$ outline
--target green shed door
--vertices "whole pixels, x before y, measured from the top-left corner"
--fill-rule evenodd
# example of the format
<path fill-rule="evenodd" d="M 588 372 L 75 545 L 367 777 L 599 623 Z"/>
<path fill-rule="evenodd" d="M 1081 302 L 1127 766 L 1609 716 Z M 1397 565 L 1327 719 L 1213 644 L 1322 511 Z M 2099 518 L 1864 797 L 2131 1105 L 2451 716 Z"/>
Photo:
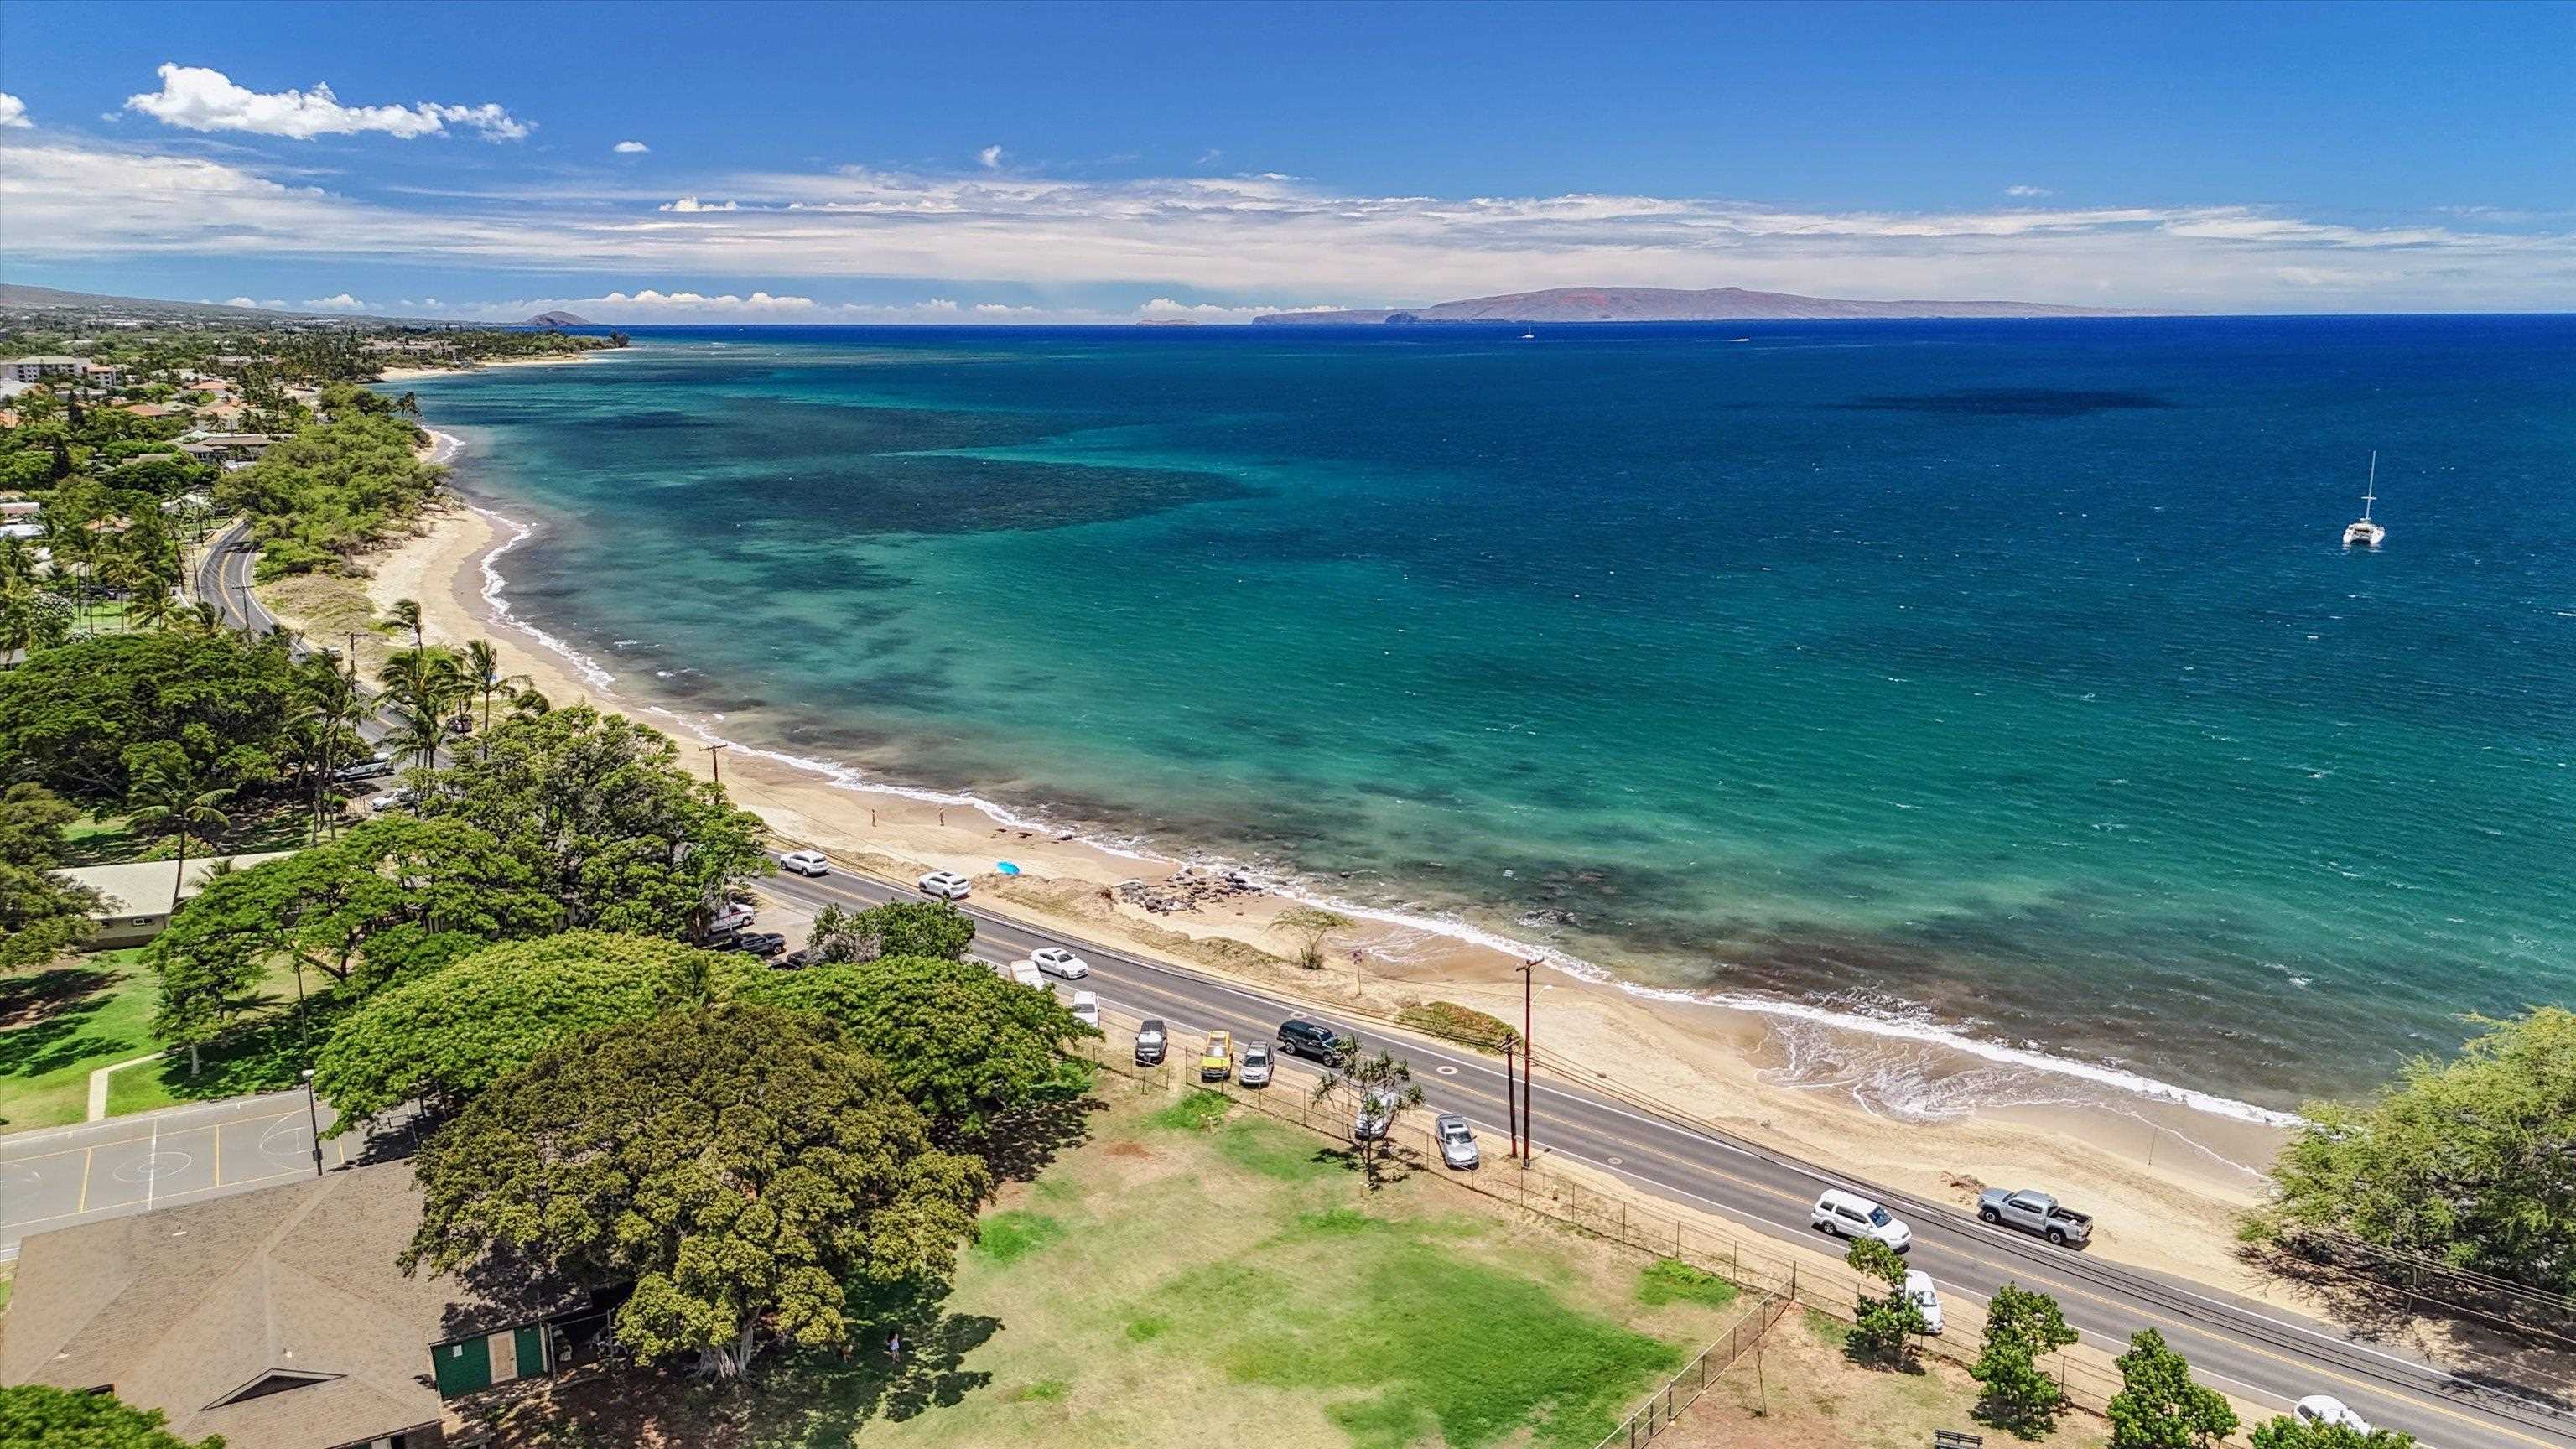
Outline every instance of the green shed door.
<path fill-rule="evenodd" d="M 433 1349 L 434 1375 L 437 1390 L 442 1398 L 452 1398 L 489 1387 L 491 1383 L 491 1363 L 486 1341 L 480 1337 L 459 1342 L 439 1345 Z"/>
<path fill-rule="evenodd" d="M 515 1332 L 516 1370 L 521 1377 L 540 1376 L 547 1372 L 545 1343 L 546 1332 L 543 1326 L 519 1327 Z"/>

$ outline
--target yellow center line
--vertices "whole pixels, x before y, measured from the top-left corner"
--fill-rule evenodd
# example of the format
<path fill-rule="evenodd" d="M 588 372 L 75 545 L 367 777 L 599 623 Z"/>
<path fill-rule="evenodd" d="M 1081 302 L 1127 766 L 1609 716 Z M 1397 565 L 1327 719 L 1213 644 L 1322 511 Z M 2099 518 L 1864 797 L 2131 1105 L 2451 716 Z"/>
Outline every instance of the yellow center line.
<path fill-rule="evenodd" d="M 94 1149 L 84 1149 L 84 1159 L 80 1182 L 80 1190 L 76 1206 L 76 1211 L 86 1212 L 86 1199 L 90 1181 L 91 1165 L 91 1154 Z"/>

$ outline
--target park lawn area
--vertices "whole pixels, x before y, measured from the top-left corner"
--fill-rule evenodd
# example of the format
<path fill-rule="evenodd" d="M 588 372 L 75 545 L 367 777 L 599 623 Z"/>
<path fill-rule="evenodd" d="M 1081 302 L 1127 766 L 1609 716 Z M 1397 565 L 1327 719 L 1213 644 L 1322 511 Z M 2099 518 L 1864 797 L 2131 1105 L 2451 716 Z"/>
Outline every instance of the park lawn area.
<path fill-rule="evenodd" d="M 148 1055 L 160 1047 L 149 1034 L 158 986 L 143 965 L 141 947 L 77 957 L 73 963 L 0 983 L 0 1098 L 0 1130 L 17 1131 L 78 1123 L 86 1118 L 89 1074 L 95 1069 Z M 117 1114 L 295 1084 L 300 1067 L 293 1028 L 293 973 L 283 968 L 272 972 L 240 1031 L 202 1053 L 204 1069 L 193 1083 L 186 1078 L 184 1052 L 172 1060 L 129 1067 L 110 1078 L 109 1114 Z"/>
<path fill-rule="evenodd" d="M 497 1411 L 506 1447 L 678 1443 L 715 1449 L 872 1444 L 947 1446 L 1265 1445 L 1265 1449 L 1477 1449 L 1489 1445 L 1591 1449 L 1651 1390 L 1750 1311 L 1750 1302 L 1700 1284 L 1681 1294 L 1649 1288 L 1650 1260 L 1579 1234 L 1520 1222 L 1497 1202 L 1429 1180 L 1430 1168 L 1372 1190 L 1325 1140 L 1237 1108 L 1229 1115 L 1104 1075 L 1088 1139 L 1059 1153 L 1033 1180 L 1005 1185 L 944 1304 L 906 1328 L 907 1363 L 891 1377 L 876 1329 L 845 1364 L 825 1354 L 775 1358 L 732 1391 L 668 1377 L 572 1380 Z"/>
<path fill-rule="evenodd" d="M 190 859 L 210 854 L 223 856 L 300 849 L 308 842 L 311 819 L 309 810 L 299 802 L 270 800 L 251 810 L 228 806 L 232 825 L 211 845 L 201 837 L 191 836 Z M 86 815 L 65 828 L 66 862 L 73 867 L 171 859 L 175 878 L 176 841 L 169 835 L 145 835 L 134 831 L 126 812 Z"/>
<path fill-rule="evenodd" d="M 1701 1400 L 1656 1439 L 1662 1449 L 1806 1449 L 1826 1445 L 1865 1449 L 1922 1449 L 1939 1428 L 1979 1434 L 1990 1447 L 2036 1442 L 2057 1449 L 2100 1449 L 2109 1442 L 2106 1422 L 2069 1409 L 2046 1439 L 2026 1441 L 1972 1419 L 1979 1387 L 1961 1368 L 1928 1355 L 1919 1355 L 1919 1371 L 1898 1371 L 1857 1363 L 1847 1355 L 1848 1326 L 1811 1310 L 1785 1315 L 1764 1339 L 1759 1364 L 1749 1355 L 1719 1380 Z"/>
<path fill-rule="evenodd" d="M 81 1122 L 86 1116 L 88 1074 L 95 1068 L 144 1055 L 157 1049 L 148 1032 L 157 997 L 155 983 L 139 968 L 140 949 L 81 956 L 70 964 L 0 982 L 0 1130 L 19 1131 Z"/>
<path fill-rule="evenodd" d="M 258 1004 L 247 1011 L 224 1037 L 199 1052 L 199 1072 L 190 1076 L 188 1052 L 176 1048 L 157 1062 L 130 1067 L 110 1076 L 106 1115 L 114 1117 L 197 1101 L 206 1101 L 297 1087 L 314 1048 L 326 1037 L 334 1006 L 328 979 L 309 972 L 303 985 L 308 994 L 304 1019 L 297 1017 L 295 972 L 284 962 L 273 964 L 259 992 Z M 143 982 L 148 1017 L 152 983 Z"/>

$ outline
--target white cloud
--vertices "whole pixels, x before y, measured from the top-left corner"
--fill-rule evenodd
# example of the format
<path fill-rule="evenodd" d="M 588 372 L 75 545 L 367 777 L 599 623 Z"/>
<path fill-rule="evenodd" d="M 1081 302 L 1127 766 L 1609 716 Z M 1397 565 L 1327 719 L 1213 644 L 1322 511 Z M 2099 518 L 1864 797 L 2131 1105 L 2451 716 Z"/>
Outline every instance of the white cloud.
<path fill-rule="evenodd" d="M 0 128 L 30 128 L 32 124 L 27 115 L 24 103 L 18 96 L 0 91 Z"/>
<path fill-rule="evenodd" d="M 998 143 L 981 149 L 977 154 L 978 163 L 986 169 L 998 169 L 1005 150 Z"/>
<path fill-rule="evenodd" d="M 151 116 L 170 126 L 201 132 L 234 131 L 304 140 L 326 135 L 381 133 L 405 139 L 447 134 L 450 124 L 493 140 L 524 139 L 532 127 L 493 103 L 469 106 L 429 102 L 358 106 L 343 105 L 327 84 L 318 83 L 309 91 L 296 89 L 267 93 L 250 91 L 216 70 L 165 63 L 158 68 L 161 89 L 128 97 L 125 108 Z"/>
<path fill-rule="evenodd" d="M 2202 310 L 2471 309 L 2555 310 L 2576 307 L 2576 236 L 2563 216 L 2525 224 L 2436 213 L 2367 226 L 2247 205 L 2047 206 L 1929 212 L 1799 210 L 1734 199 L 1590 193 L 1456 198 L 1357 194 L 1282 175 L 1053 180 L 996 169 L 932 177 L 860 169 L 708 175 L 701 184 L 727 201 L 598 185 L 572 191 L 536 184 L 440 194 L 434 203 L 355 200 L 261 165 L 20 131 L 0 132 L 0 260 L 159 256 L 348 259 L 489 274 L 538 266 L 556 274 L 687 278 L 705 298 L 745 297 L 754 278 L 774 296 L 828 295 L 835 278 L 906 281 L 939 298 L 1000 279 L 1251 315 L 1255 298 L 1379 307 L 1562 285 L 1736 286 L 1836 296 L 2026 300 Z M 1123 301 L 1050 309 L 1046 320 L 1137 320 Z M 812 316 L 817 320 L 911 320 L 931 316 L 920 303 Z"/>
<path fill-rule="evenodd" d="M 2055 194 L 2051 188 L 2025 184 L 2015 184 L 2005 188 L 2005 195 L 2016 198 L 2035 198 L 2049 196 Z"/>
<path fill-rule="evenodd" d="M 1222 159 L 1224 152 L 1219 148 L 1210 147 L 1203 151 L 1194 163 L 1199 166 L 1205 166 L 1213 164 Z"/>
<path fill-rule="evenodd" d="M 247 296 L 235 296 L 228 299 L 220 305 L 249 308 L 256 307 L 261 304 Z"/>
<path fill-rule="evenodd" d="M 360 312 L 368 310 L 369 304 L 357 299 L 346 291 L 331 297 L 307 300 L 302 304 L 305 309 L 321 311 Z"/>
<path fill-rule="evenodd" d="M 612 151 L 617 154 L 647 154 L 650 149 L 647 144 L 636 140 L 623 140 L 612 146 Z"/>

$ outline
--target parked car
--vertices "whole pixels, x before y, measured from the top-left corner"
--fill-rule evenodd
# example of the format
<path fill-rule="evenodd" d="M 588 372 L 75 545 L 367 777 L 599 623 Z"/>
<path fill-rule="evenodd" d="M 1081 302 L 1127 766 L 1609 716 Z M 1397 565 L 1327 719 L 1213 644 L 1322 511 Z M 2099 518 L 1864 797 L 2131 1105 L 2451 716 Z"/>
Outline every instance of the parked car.
<path fill-rule="evenodd" d="M 1269 1043 L 1248 1043 L 1244 1048 L 1237 1074 L 1237 1082 L 1244 1087 L 1263 1087 L 1271 1083 L 1273 1068 L 1273 1052 Z"/>
<path fill-rule="evenodd" d="M 1480 1153 L 1474 1133 L 1464 1117 L 1454 1113 L 1442 1113 L 1434 1119 L 1434 1133 L 1445 1165 L 1454 1170 L 1473 1170 L 1480 1165 Z"/>
<path fill-rule="evenodd" d="M 1202 1081 L 1224 1081 L 1232 1074 L 1232 1040 L 1229 1032 L 1218 1030 L 1209 1032 L 1199 1063 L 1199 1074 Z"/>
<path fill-rule="evenodd" d="M 766 959 L 778 957 L 784 953 L 786 948 L 786 936 L 775 932 L 746 932 L 737 937 L 733 948 Z"/>
<path fill-rule="evenodd" d="M 2045 1237 L 2051 1244 L 2080 1246 L 2088 1242 L 2092 1231 L 2092 1217 L 2061 1206 L 2051 1195 L 2029 1190 L 1986 1189 L 1979 1198 L 1979 1218 L 1986 1223 L 2013 1227 Z"/>
<path fill-rule="evenodd" d="M 2294 1407 L 2294 1416 L 2303 1424 L 2346 1428 L 2366 1437 L 2374 1432 L 2373 1426 L 2338 1399 L 2327 1395 L 2311 1395 L 2298 1400 Z"/>
<path fill-rule="evenodd" d="M 773 959 L 770 964 L 781 969 L 800 969 L 807 965 L 812 956 L 809 950 L 802 949 L 782 954 Z"/>
<path fill-rule="evenodd" d="M 1903 1291 L 1919 1308 L 1927 1325 L 1926 1333 L 1938 1337 L 1943 1331 L 1943 1314 L 1936 1288 L 1929 1274 L 1918 1270 L 1908 1270 L 1903 1281 Z"/>
<path fill-rule="evenodd" d="M 1373 1092 L 1363 1098 L 1355 1112 L 1352 1127 L 1354 1141 L 1366 1141 L 1382 1139 L 1387 1135 L 1399 1106 L 1397 1100 L 1389 1094 Z"/>
<path fill-rule="evenodd" d="M 1052 990 L 1050 986 L 1033 962 L 1024 959 L 1011 963 L 1008 974 L 1016 983 L 1040 990 Z"/>
<path fill-rule="evenodd" d="M 1912 1243 L 1910 1227 L 1874 1201 L 1841 1189 L 1828 1189 L 1820 1195 L 1811 1212 L 1811 1226 L 1841 1238 L 1865 1237 L 1874 1238 L 1900 1253 L 1908 1251 Z"/>
<path fill-rule="evenodd" d="M 822 877 L 830 874 L 829 862 L 821 852 L 809 849 L 788 852 L 779 856 L 779 863 L 782 869 L 807 877 Z"/>
<path fill-rule="evenodd" d="M 935 870 L 920 877 L 917 883 L 919 889 L 925 894 L 952 902 L 968 898 L 971 894 L 971 881 L 952 871 Z"/>
<path fill-rule="evenodd" d="M 1068 980 L 1082 979 L 1090 973 L 1086 962 L 1066 948 L 1050 946 L 1032 951 L 1029 959 L 1044 973 Z"/>
<path fill-rule="evenodd" d="M 1282 1023 L 1278 1035 L 1279 1048 L 1284 1054 L 1308 1057 L 1329 1066 L 1339 1065 L 1341 1035 L 1328 1026 L 1308 1020 L 1293 1018 Z"/>
<path fill-rule="evenodd" d="M 1140 1024 L 1135 1038 L 1134 1059 L 1137 1066 L 1154 1066 L 1162 1063 L 1167 1055 L 1168 1036 L 1165 1022 L 1159 1018 L 1146 1018 Z"/>
<path fill-rule="evenodd" d="M 1096 1030 L 1100 1027 L 1101 1020 L 1101 1008 L 1096 994 L 1089 991 L 1078 991 L 1073 994 L 1069 1009 L 1076 1019 Z"/>
<path fill-rule="evenodd" d="M 715 909 L 708 922 L 707 934 L 711 938 L 744 931 L 755 923 L 756 913 L 747 902 L 735 900 L 726 902 Z"/>
<path fill-rule="evenodd" d="M 374 755 L 337 768 L 332 773 L 332 779 L 337 782 L 347 783 L 388 776 L 394 773 L 395 761 L 389 753 L 379 752 Z"/>
<path fill-rule="evenodd" d="M 417 803 L 417 793 L 408 787 L 381 793 L 368 799 L 365 804 L 369 814 L 379 814 L 392 810 L 409 808 Z"/>

